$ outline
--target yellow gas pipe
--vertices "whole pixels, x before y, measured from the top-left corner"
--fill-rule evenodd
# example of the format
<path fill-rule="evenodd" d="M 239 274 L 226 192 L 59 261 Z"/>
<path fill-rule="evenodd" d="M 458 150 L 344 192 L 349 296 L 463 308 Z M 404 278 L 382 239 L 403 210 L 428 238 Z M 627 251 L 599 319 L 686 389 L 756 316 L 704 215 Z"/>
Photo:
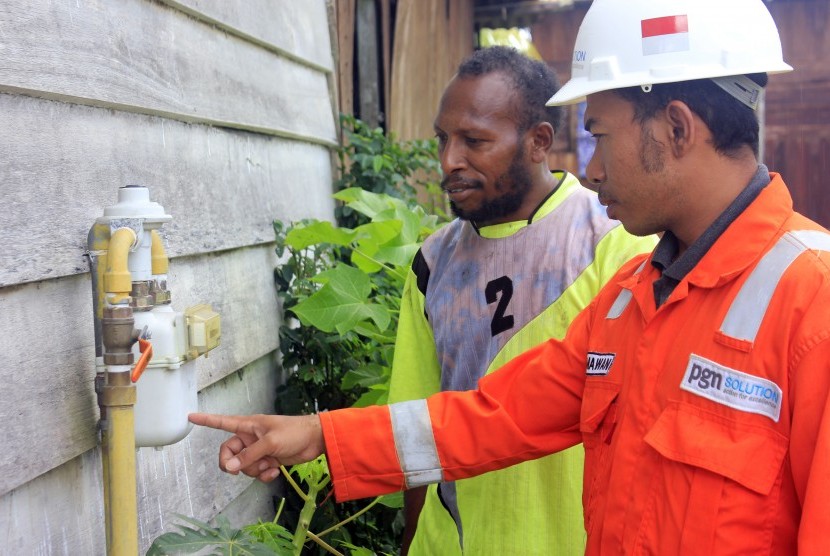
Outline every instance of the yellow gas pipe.
<path fill-rule="evenodd" d="M 169 262 L 163 242 L 157 230 L 151 230 L 151 271 L 153 275 L 160 275 L 168 273 L 169 266 Z"/>
<path fill-rule="evenodd" d="M 90 231 L 88 244 L 90 255 L 93 285 L 95 317 L 96 357 L 103 361 L 103 344 L 101 338 L 102 332 L 101 330 L 105 300 L 105 295 L 103 285 L 110 235 L 110 225 L 95 223 Z M 101 446 L 104 514 L 108 516 L 110 511 L 109 494 L 109 455 L 107 434 L 103 434 L 103 425 L 108 422 L 106 407 L 100 404 L 100 397 L 106 378 L 105 372 L 99 368 L 96 372 L 95 383 L 95 391 L 99 401 L 100 422 L 102 427 Z M 106 547 L 110 546 L 111 533 L 109 519 L 105 517 Z"/>
<path fill-rule="evenodd" d="M 99 401 L 102 423 L 102 454 L 107 550 L 108 556 L 135 556 L 138 552 L 136 475 L 134 413 L 136 390 L 130 379 L 133 360 L 132 345 L 137 339 L 132 311 L 129 305 L 132 284 L 128 263 L 129 251 L 136 241 L 136 234 L 131 228 L 121 228 L 114 231 L 109 239 L 103 276 L 104 306 L 102 313 L 102 329 L 106 373 L 99 390 Z"/>
<path fill-rule="evenodd" d="M 128 266 L 129 249 L 136 243 L 136 234 L 131 228 L 119 228 L 113 232 L 110 239 L 103 286 L 106 293 L 106 303 L 114 305 L 121 303 L 129 298 L 132 287 L 131 275 Z"/>

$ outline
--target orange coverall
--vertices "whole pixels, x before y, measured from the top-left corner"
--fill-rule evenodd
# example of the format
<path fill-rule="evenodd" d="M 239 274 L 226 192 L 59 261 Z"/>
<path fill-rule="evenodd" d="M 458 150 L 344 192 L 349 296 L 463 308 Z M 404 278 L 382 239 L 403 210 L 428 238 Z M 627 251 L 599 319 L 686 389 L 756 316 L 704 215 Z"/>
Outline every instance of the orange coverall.
<path fill-rule="evenodd" d="M 660 272 L 641 257 L 625 266 L 573 323 L 564 341 L 551 340 L 529 351 L 480 381 L 478 391 L 440 393 L 424 401 L 322 413 L 321 417 L 336 496 L 340 500 L 367 497 L 437 480 L 459 479 L 534 458 L 583 442 L 586 451 L 583 500 L 588 554 L 720 555 L 733 554 L 771 555 L 830 554 L 830 236 L 827 231 L 792 210 L 792 201 L 781 178 L 771 173 L 772 181 L 724 233 L 657 310 L 652 287 Z"/>

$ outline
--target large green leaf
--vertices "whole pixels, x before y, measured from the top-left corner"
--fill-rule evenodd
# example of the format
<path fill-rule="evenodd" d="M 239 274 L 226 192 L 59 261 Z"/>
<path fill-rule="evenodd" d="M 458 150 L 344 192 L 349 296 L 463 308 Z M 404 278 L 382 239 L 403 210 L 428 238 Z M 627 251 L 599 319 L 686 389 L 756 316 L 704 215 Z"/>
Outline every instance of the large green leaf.
<path fill-rule="evenodd" d="M 386 244 L 394 243 L 401 229 L 401 221 L 387 221 L 385 222 L 374 222 L 361 226 L 357 230 L 361 231 L 360 237 L 356 243 L 356 248 L 352 251 L 351 262 L 365 273 L 373 273 L 378 271 L 382 268 L 385 261 L 376 257 L 381 247 Z"/>
<path fill-rule="evenodd" d="M 352 252 L 350 260 L 357 268 L 366 273 L 372 274 L 381 270 L 383 266 L 379 260 L 375 258 L 375 252 L 371 250 L 371 245 L 366 248 L 353 250 Z"/>
<path fill-rule="evenodd" d="M 397 207 L 396 212 L 396 218 L 402 222 L 401 241 L 410 244 L 420 243 L 420 235 L 422 215 L 406 207 L 402 209 Z"/>
<path fill-rule="evenodd" d="M 324 283 L 323 287 L 312 295 L 294 306 L 292 310 L 305 325 L 311 325 L 325 332 L 337 330 L 338 334 L 343 334 L 362 321 L 372 320 L 380 330 L 385 330 L 391 319 L 389 311 L 385 306 L 370 302 L 368 298 L 372 291 L 369 277 L 358 269 L 339 263 L 335 268 L 320 274 L 314 279 Z"/>
<path fill-rule="evenodd" d="M 409 243 L 402 245 L 391 245 L 381 247 L 374 255 L 375 259 L 389 265 L 400 267 L 409 267 L 420 245 L 413 243 Z"/>
<path fill-rule="evenodd" d="M 358 232 L 344 228 L 338 228 L 327 221 L 317 221 L 305 226 L 291 229 L 285 237 L 285 243 L 296 250 L 304 249 L 310 246 L 322 243 L 329 243 L 342 246 L 347 246 L 353 241 Z"/>
<path fill-rule="evenodd" d="M 296 552 L 293 543 L 293 534 L 284 527 L 273 521 L 264 522 L 260 521 L 258 523 L 245 526 L 241 529 L 272 550 L 275 555 L 292 555 Z"/>
<path fill-rule="evenodd" d="M 416 242 L 407 240 L 401 234 L 404 221 L 400 219 L 394 219 L 380 222 L 373 222 L 371 228 L 367 228 L 367 234 L 361 234 L 356 246 L 351 255 L 351 262 L 366 273 L 375 273 L 385 266 L 395 266 L 408 267 L 419 246 Z M 416 220 L 414 229 L 417 236 L 418 224 Z"/>
<path fill-rule="evenodd" d="M 357 408 L 370 406 L 373 405 L 383 405 L 387 403 L 389 386 L 385 384 L 376 384 L 369 386 L 367 391 L 363 393 L 357 401 L 351 406 Z"/>
<path fill-rule="evenodd" d="M 357 187 L 352 187 L 337 192 L 333 197 L 344 202 L 352 209 L 363 214 L 373 220 L 377 214 L 387 210 L 399 204 L 405 206 L 405 203 L 399 199 L 386 195 L 374 193 Z"/>
<path fill-rule="evenodd" d="M 368 242 L 380 245 L 387 243 L 399 237 L 403 224 L 401 221 L 393 220 L 385 221 L 374 221 L 357 227 L 354 231 L 359 243 Z"/>
<path fill-rule="evenodd" d="M 275 556 L 273 548 L 256 541 L 243 531 L 232 528 L 226 518 L 221 516 L 216 519 L 217 525 L 213 527 L 204 522 L 177 514 L 178 518 L 194 526 L 190 527 L 179 524 L 175 525 L 181 532 L 173 532 L 164 534 L 155 539 L 148 551 L 146 556 L 167 556 L 179 554 L 193 554 L 211 548 L 217 549 L 211 553 L 225 556 Z M 291 553 L 285 552 L 286 556 Z"/>
<path fill-rule="evenodd" d="M 420 243 L 420 233 L 423 217 L 423 213 L 401 203 L 390 207 L 383 211 L 377 213 L 374 217 L 374 221 L 396 222 L 400 225 L 400 230 L 395 239 L 401 244 L 406 243 Z"/>
<path fill-rule="evenodd" d="M 396 331 L 388 329 L 382 332 L 370 321 L 366 321 L 356 325 L 353 329 L 354 332 L 364 337 L 375 341 L 382 345 L 387 344 L 394 344 L 396 336 Z"/>
<path fill-rule="evenodd" d="M 360 368 L 348 371 L 343 377 L 341 384 L 343 389 L 350 389 L 359 386 L 368 387 L 372 385 L 384 382 L 388 378 L 389 374 L 386 367 L 380 365 L 375 363 L 371 363 L 360 367 Z"/>
<path fill-rule="evenodd" d="M 379 503 L 385 506 L 392 508 L 402 508 L 404 504 L 403 492 L 394 493 L 381 496 Z"/>

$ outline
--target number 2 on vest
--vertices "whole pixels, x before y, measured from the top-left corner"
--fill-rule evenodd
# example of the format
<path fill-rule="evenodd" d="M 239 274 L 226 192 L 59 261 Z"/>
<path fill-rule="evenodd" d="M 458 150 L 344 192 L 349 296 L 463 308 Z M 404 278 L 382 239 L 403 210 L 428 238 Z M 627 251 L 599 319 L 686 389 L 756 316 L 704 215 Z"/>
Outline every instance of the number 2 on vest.
<path fill-rule="evenodd" d="M 491 335 L 495 336 L 507 330 L 511 329 L 514 325 L 514 316 L 505 314 L 513 294 L 513 284 L 511 279 L 505 275 L 489 282 L 485 289 L 485 295 L 487 303 L 491 304 L 499 300 L 495 312 L 491 321 Z"/>

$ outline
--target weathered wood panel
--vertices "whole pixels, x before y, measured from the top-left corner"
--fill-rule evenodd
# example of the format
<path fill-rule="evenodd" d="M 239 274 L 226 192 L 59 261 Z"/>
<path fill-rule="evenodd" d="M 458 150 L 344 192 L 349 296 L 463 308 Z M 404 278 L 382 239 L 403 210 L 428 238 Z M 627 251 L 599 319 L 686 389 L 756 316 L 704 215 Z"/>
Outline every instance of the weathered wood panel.
<path fill-rule="evenodd" d="M 385 118 L 391 98 L 391 81 L 392 33 L 392 11 L 391 0 L 380 0 L 379 5 L 380 34 L 382 67 L 381 73 L 383 86 L 382 106 Z"/>
<path fill-rule="evenodd" d="M 179 11 L 154 2 L 139 0 L 91 0 L 87 2 L 10 0 L 0 4 L 0 46 L 4 55 L 0 70 L 0 91 L 35 95 L 54 99 L 158 115 L 191 122 L 200 122 L 298 138 L 330 145 L 337 141 L 327 74 L 293 61 L 232 34 L 216 32 L 214 28 Z"/>
<path fill-rule="evenodd" d="M 89 274 L 0 289 L 0 401 L 0 419 L 4 431 L 0 439 L 0 493 L 6 492 L 94 447 L 97 443 L 95 428 L 98 418 L 98 409 L 93 386 L 95 358 L 90 280 Z M 200 302 L 210 303 L 222 318 L 222 344 L 197 362 L 199 389 L 209 385 L 277 348 L 280 317 L 272 270 L 276 263 L 276 256 L 270 244 L 211 255 L 172 260 L 169 276 L 174 308 L 180 310 Z"/>
<path fill-rule="evenodd" d="M 329 33 L 322 25 L 328 20 L 325 0 L 246 0 L 242 2 L 229 2 L 225 0 L 160 0 L 165 3 L 182 11 L 268 48 L 274 48 L 281 54 L 315 66 L 328 72 L 334 68 Z"/>
<path fill-rule="evenodd" d="M 587 10 L 589 6 L 583 5 L 577 5 L 571 10 L 548 12 L 540 16 L 530 27 L 533 43 L 543 60 L 554 69 L 561 84 L 565 83 L 570 77 L 572 56 L 577 32 Z"/>
<path fill-rule="evenodd" d="M 811 67 L 807 66 L 789 73 L 772 75 L 767 89 L 766 100 L 766 124 L 770 132 L 779 133 L 800 125 L 819 125 L 830 126 L 830 74 L 826 67 Z"/>
<path fill-rule="evenodd" d="M 338 74 L 338 85 L 339 111 L 346 114 L 354 114 L 354 101 L 353 78 L 354 58 L 355 0 L 336 0 L 336 17 L 338 50 L 337 54 Z"/>
<path fill-rule="evenodd" d="M 826 31 L 830 22 L 830 4 L 825 0 L 803 0 L 787 2 L 772 2 L 768 6 L 781 36 L 784 58 L 796 71 L 771 76 L 766 95 L 765 163 L 773 170 L 781 173 L 792 194 L 795 209 L 830 228 L 830 192 L 826 184 L 826 174 L 830 161 L 830 77 L 825 60 L 830 56 L 830 35 Z"/>
<path fill-rule="evenodd" d="M 830 128 L 826 126 L 813 126 L 801 125 L 795 130 L 791 130 L 783 137 L 776 134 L 766 139 L 765 161 L 771 170 L 781 173 L 790 190 L 795 210 L 827 227 L 830 227 L 830 194 L 827 190 L 824 178 L 830 171 Z"/>
<path fill-rule="evenodd" d="M 400 0 L 397 5 L 394 43 L 392 57 L 393 72 L 388 117 L 389 127 L 400 140 L 431 138 L 434 134 L 433 121 L 443 90 L 459 64 L 473 49 L 473 0 L 464 0 L 447 3 L 443 0 Z"/>
<path fill-rule="evenodd" d="M 326 147 L 264 135 L 189 124 L 149 116 L 124 113 L 21 96 L 0 94 L 0 175 L 4 208 L 0 213 L 0 227 L 5 247 L 0 252 L 0 286 L 76 274 L 88 270 L 83 257 L 89 229 L 105 208 L 117 202 L 117 188 L 131 183 L 149 186 L 151 199 L 162 204 L 174 220 L 163 228 L 171 257 L 223 250 L 273 241 L 273 219 L 331 218 L 333 213 L 331 155 Z"/>
<path fill-rule="evenodd" d="M 427 138 L 434 134 L 433 121 L 442 91 L 452 74 L 446 55 L 447 35 L 446 9 L 443 0 L 403 0 L 398 2 L 392 64 L 394 68 L 391 87 L 391 101 L 389 107 L 389 128 L 402 140 Z"/>
<path fill-rule="evenodd" d="M 381 50 L 378 43 L 379 37 L 377 32 L 378 26 L 378 17 L 375 0 L 357 0 L 356 31 L 357 43 L 356 47 L 357 79 L 357 94 L 359 102 L 359 117 L 373 129 L 380 124 L 381 98 L 381 75 L 379 71 L 379 61 Z"/>
<path fill-rule="evenodd" d="M 269 498 L 276 488 L 254 483 L 249 478 L 232 476 L 221 472 L 216 464 L 219 443 L 228 435 L 196 427 L 183 441 L 158 451 L 144 447 L 137 452 L 137 469 L 140 553 L 144 553 L 154 538 L 168 530 L 176 512 L 207 521 L 221 509 L 236 525 L 251 522 L 258 516 L 267 516 L 271 506 Z M 104 554 L 103 491 L 99 448 L 94 448 L 0 498 L 0 554 L 76 555 Z M 200 393 L 199 404 L 201 410 L 225 413 L 241 413 L 266 412 L 272 410 L 276 383 L 275 359 L 270 353 L 232 376 Z M 37 442 L 49 442 L 40 429 Z"/>

